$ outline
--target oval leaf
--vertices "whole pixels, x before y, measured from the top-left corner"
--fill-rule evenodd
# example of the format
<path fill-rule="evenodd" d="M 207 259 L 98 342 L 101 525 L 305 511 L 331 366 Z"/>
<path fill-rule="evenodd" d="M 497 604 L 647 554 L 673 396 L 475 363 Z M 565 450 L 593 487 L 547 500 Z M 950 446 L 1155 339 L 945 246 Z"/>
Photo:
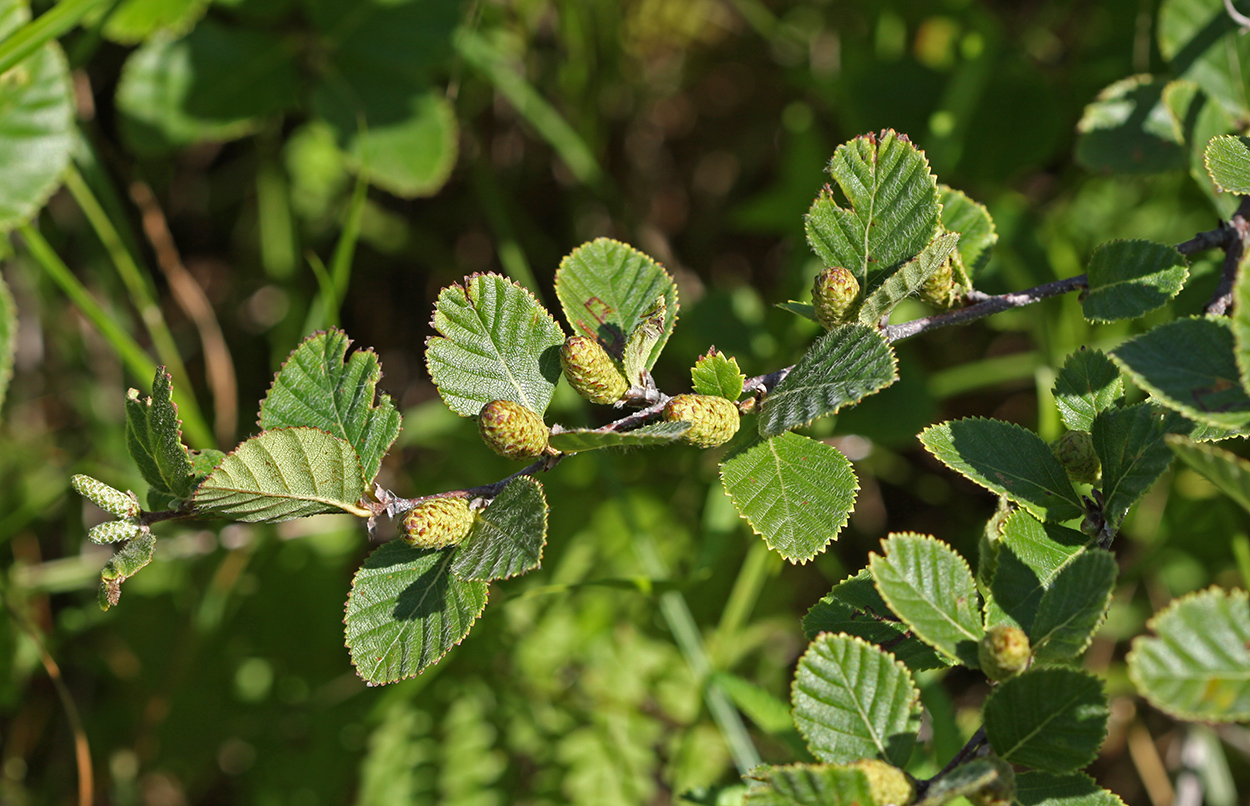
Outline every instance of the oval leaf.
<path fill-rule="evenodd" d="M 1098 786 L 1092 778 L 1082 773 L 1059 775 L 1034 771 L 1017 773 L 1015 801 L 1022 806 L 1125 806 L 1123 801 L 1116 795 Z"/>
<path fill-rule="evenodd" d="M 1072 669 L 1052 667 L 1032 669 L 1002 683 L 992 692 L 984 707 L 984 722 L 988 743 L 1000 757 L 1014 764 L 1020 764 L 1055 773 L 1068 773 L 1084 767 L 1093 761 L 1105 737 L 1109 708 L 1100 680 L 1093 675 Z"/>
<path fill-rule="evenodd" d="M 506 578 L 527 572 L 540 566 L 543 548 L 546 542 L 548 509 L 541 484 L 531 477 L 521 476 L 509 483 L 476 518 L 472 530 L 456 551 L 451 571 L 462 579 L 487 581 Z"/>
<path fill-rule="evenodd" d="M 1093 251 L 1087 268 L 1088 290 L 1081 300 L 1085 318 L 1095 322 L 1108 322 L 1120 319 L 1139 317 L 1162 306 L 1179 292 L 1188 277 L 1187 260 L 1172 246 L 1143 240 L 1120 240 L 1100 245 Z"/>
<path fill-rule="evenodd" d="M 1089 431 L 1097 414 L 1113 407 L 1123 396 L 1123 383 L 1119 369 L 1102 351 L 1083 347 L 1068 356 L 1058 373 L 1053 391 L 1057 408 L 1064 423 L 1070 429 Z"/>
<path fill-rule="evenodd" d="M 1229 193 L 1250 194 L 1250 139 L 1232 135 L 1223 135 L 1212 138 L 1208 144 L 1204 153 L 1204 165 L 1213 182 L 1222 190 Z"/>
<path fill-rule="evenodd" d="M 1108 524 L 1117 529 L 1129 509 L 1169 467 L 1173 457 L 1163 440 L 1170 418 L 1177 416 L 1146 402 L 1121 409 L 1111 409 L 1096 416 L 1091 432 L 1092 443 L 1102 465 L 1102 478 L 1099 486 L 1104 498 L 1103 511 Z"/>
<path fill-rule="evenodd" d="M 740 370 L 735 358 L 725 356 L 721 351 L 712 349 L 706 354 L 698 358 L 691 372 L 693 390 L 699 394 L 719 396 L 736 401 L 742 393 L 745 376 Z"/>
<path fill-rule="evenodd" d="M 992 596 L 986 603 L 986 625 L 1011 624 L 1020 627 L 1033 636 L 1033 624 L 1042 599 L 1060 573 L 1096 540 L 1076 530 L 1049 523 L 1042 523 L 1025 511 L 1017 511 L 1008 517 L 1000 539 L 997 543 L 996 566 L 990 587 Z"/>
<path fill-rule="evenodd" d="M 682 421 L 656 423 L 624 432 L 589 429 L 565 429 L 554 426 L 549 438 L 549 446 L 566 454 L 605 448 L 628 448 L 661 445 L 676 441 L 691 427 L 690 423 Z"/>
<path fill-rule="evenodd" d="M 1065 663 L 1076 659 L 1090 644 L 1094 632 L 1105 618 L 1119 569 L 1112 553 L 1101 549 L 1089 549 L 1079 555 L 1059 573 L 1041 598 L 1032 628 L 1028 632 L 1036 660 L 1045 663 Z"/>

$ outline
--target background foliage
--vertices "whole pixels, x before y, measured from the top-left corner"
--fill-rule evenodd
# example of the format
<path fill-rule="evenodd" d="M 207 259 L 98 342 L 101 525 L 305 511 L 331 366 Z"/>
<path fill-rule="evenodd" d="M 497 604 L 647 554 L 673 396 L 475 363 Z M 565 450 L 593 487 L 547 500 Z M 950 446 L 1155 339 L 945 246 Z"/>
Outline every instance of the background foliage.
<path fill-rule="evenodd" d="M 792 363 L 818 327 L 772 306 L 803 295 L 819 266 L 803 242 L 803 220 L 834 148 L 854 135 L 891 126 L 921 146 L 941 180 L 989 206 L 1000 236 L 977 285 L 993 294 L 1084 272 L 1097 246 L 1117 237 L 1175 243 L 1213 225 L 1208 199 L 1186 173 L 1105 177 L 1077 163 L 1076 130 L 1085 105 L 1116 79 L 1162 69 L 1166 46 L 1149 3 L 1035 3 L 692 0 L 344 3 L 249 0 L 161 4 L 174 16 L 157 21 L 141 0 L 128 0 L 63 35 L 78 139 L 66 188 L 50 198 L 37 226 L 107 315 L 164 361 L 162 338 L 186 359 L 174 382 L 206 415 L 186 432 L 191 448 L 228 448 L 258 430 L 249 420 L 279 364 L 306 331 L 337 322 L 378 355 L 405 429 L 381 471 L 385 486 L 408 496 L 496 481 L 515 469 L 482 447 L 472 422 L 448 412 L 425 375 L 422 352 L 438 290 L 474 271 L 504 271 L 555 310 L 554 268 L 576 244 L 613 236 L 662 261 L 679 283 L 682 318 L 654 372 L 662 389 L 684 389 L 693 360 L 714 343 L 750 376 Z M 491 602 L 469 641 L 415 680 L 368 690 L 351 670 L 342 637 L 343 599 L 370 545 L 350 515 L 271 525 L 157 527 L 163 552 L 127 586 L 125 608 L 100 613 L 94 583 L 106 555 L 84 538 L 97 513 L 67 491 L 74 472 L 144 489 L 125 448 L 125 389 L 147 384 L 36 264 L 32 246 L 3 265 L 19 314 L 15 367 L 0 421 L 0 530 L 11 619 L 0 621 L 0 801 L 71 802 L 75 783 L 73 736 L 26 624 L 56 660 L 90 737 L 101 798 L 114 803 L 668 803 L 684 790 L 735 780 L 729 757 L 662 617 L 680 591 L 707 641 L 710 662 L 749 718 L 766 761 L 806 758 L 783 708 L 804 642 L 800 620 L 831 585 L 862 566 L 887 532 L 933 533 L 971 557 L 995 499 L 943 468 L 915 438 L 930 423 L 982 415 L 1020 424 L 1054 440 L 1062 431 L 1052 369 L 1081 344 L 1110 348 L 1161 318 L 1090 325 L 1070 296 L 899 344 L 899 382 L 865 403 L 808 429 L 853 459 L 862 489 L 848 526 L 830 549 L 805 565 L 784 565 L 760 546 L 721 491 L 714 455 L 679 446 L 626 453 L 593 452 L 542 480 L 553 506 L 542 570 L 492 586 Z M 1135 698 L 1124 668 L 1125 641 L 1170 600 L 1213 583 L 1247 585 L 1250 561 L 1244 514 L 1195 473 L 1177 467 L 1128 516 L 1116 548 L 1122 571 L 1108 617 L 1084 663 L 1109 681 L 1111 735 L 1089 772 L 1129 803 L 1162 803 L 1180 758 L 1206 780 L 1210 804 L 1232 803 L 1250 784 L 1245 729 L 1179 726 Z M 948 675 L 939 686 L 921 672 L 915 680 L 934 724 L 912 771 L 930 774 L 962 744 L 987 690 L 980 675 Z M 1218 266 L 1200 258 L 1170 314 L 1198 314 L 1214 288 Z M 548 415 L 568 426 L 593 424 L 590 410 L 561 383 Z M 117 271 L 119 249 L 136 257 L 136 274 Z M 185 291 L 187 276 L 204 292 L 198 308 Z"/>

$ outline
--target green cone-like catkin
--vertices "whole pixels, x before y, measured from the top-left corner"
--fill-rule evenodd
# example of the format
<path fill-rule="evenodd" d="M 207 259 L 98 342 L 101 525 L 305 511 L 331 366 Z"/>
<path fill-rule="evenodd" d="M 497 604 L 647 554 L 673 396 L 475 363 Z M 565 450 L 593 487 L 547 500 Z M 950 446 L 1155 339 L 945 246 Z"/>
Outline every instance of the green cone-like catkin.
<path fill-rule="evenodd" d="M 540 416 L 518 403 L 504 400 L 497 400 L 485 405 L 479 415 L 479 431 L 484 442 L 499 455 L 516 460 L 532 460 L 543 454 L 547 447 L 549 430 Z"/>
<path fill-rule="evenodd" d="M 982 671 L 992 680 L 1001 681 L 1014 676 L 1026 668 L 1031 655 L 1031 647 L 1027 635 L 1018 627 L 1007 625 L 997 625 L 989 629 L 981 640 L 978 649 L 978 658 Z"/>
<path fill-rule="evenodd" d="M 91 528 L 88 533 L 88 539 L 97 544 L 110 544 L 132 539 L 138 536 L 144 528 L 133 522 L 117 520 L 101 523 Z"/>
<path fill-rule="evenodd" d="M 584 398 L 596 404 L 607 405 L 618 402 L 630 385 L 605 349 L 595 340 L 580 336 L 570 336 L 561 348 L 560 356 L 562 368 L 572 387 Z"/>
<path fill-rule="evenodd" d="M 851 271 L 841 267 L 826 267 L 816 276 L 813 288 L 813 304 L 817 318 L 824 327 L 830 328 L 847 320 L 847 315 L 858 299 L 861 289 L 859 283 Z"/>
<path fill-rule="evenodd" d="M 89 476 L 78 474 L 71 477 L 71 485 L 76 492 L 85 497 L 107 512 L 119 518 L 135 518 L 140 510 L 138 499 L 132 494 L 125 493 Z"/>
<path fill-rule="evenodd" d="M 1101 464 L 1093 445 L 1091 433 L 1085 431 L 1075 430 L 1067 430 L 1052 446 L 1053 453 L 1074 481 L 1091 484 L 1095 483 L 1101 478 Z"/>
<path fill-rule="evenodd" d="M 442 497 L 424 501 L 408 512 L 404 519 L 402 537 L 408 544 L 421 548 L 442 548 L 460 543 L 468 534 L 474 522 L 474 516 L 466 499 L 459 497 Z"/>
<path fill-rule="evenodd" d="M 955 301 L 954 288 L 954 273 L 952 259 L 948 258 L 937 271 L 928 277 L 921 287 L 919 294 L 920 299 L 926 303 L 940 310 L 946 310 L 952 307 Z"/>
<path fill-rule="evenodd" d="M 867 779 L 871 796 L 876 806 L 906 806 L 911 803 L 915 793 L 915 787 L 912 778 L 905 772 L 883 761 L 872 759 L 865 759 L 849 765 L 862 771 Z"/>
<path fill-rule="evenodd" d="M 739 410 L 734 402 L 722 397 L 708 395 L 686 394 L 673 397 L 665 407 L 663 415 L 665 420 L 691 422 L 691 428 L 681 437 L 684 441 L 702 448 L 708 448 L 720 445 L 732 438 L 739 428 L 740 420 Z"/>

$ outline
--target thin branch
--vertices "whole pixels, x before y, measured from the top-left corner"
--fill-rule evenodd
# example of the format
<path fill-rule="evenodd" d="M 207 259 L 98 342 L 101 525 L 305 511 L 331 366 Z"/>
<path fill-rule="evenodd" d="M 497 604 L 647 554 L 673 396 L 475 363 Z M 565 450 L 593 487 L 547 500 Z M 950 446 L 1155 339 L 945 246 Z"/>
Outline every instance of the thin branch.
<path fill-rule="evenodd" d="M 1232 295 L 1238 269 L 1250 237 L 1250 196 L 1243 196 L 1237 210 L 1227 224 L 1225 228 L 1227 232 L 1225 247 L 1226 252 L 1221 277 L 1211 300 L 1205 308 L 1206 314 L 1223 315 L 1232 303 Z"/>
<path fill-rule="evenodd" d="M 1250 18 L 1236 10 L 1233 4 L 1232 0 L 1223 0 L 1225 11 L 1232 20 L 1237 23 L 1240 28 L 1239 33 L 1244 34 L 1250 30 Z"/>
<path fill-rule="evenodd" d="M 1222 222 L 1220 227 L 1205 232 L 1199 233 L 1192 238 L 1175 246 L 1180 253 L 1187 256 L 1203 251 L 1217 248 L 1222 249 L 1226 248 L 1230 239 L 1230 229 Z"/>
<path fill-rule="evenodd" d="M 888 342 L 893 343 L 939 327 L 967 323 L 1003 311 L 1031 304 L 1040 300 L 1088 287 L 1087 275 L 1082 274 L 1077 276 L 1040 285 L 1028 290 L 987 297 L 973 305 L 896 325 L 889 325 L 881 330 Z"/>
<path fill-rule="evenodd" d="M 952 771 L 976 752 L 987 740 L 985 730 L 982 725 L 969 740 L 942 770 L 929 779 L 917 783 L 918 796 L 923 797 L 924 792 L 935 782 Z"/>

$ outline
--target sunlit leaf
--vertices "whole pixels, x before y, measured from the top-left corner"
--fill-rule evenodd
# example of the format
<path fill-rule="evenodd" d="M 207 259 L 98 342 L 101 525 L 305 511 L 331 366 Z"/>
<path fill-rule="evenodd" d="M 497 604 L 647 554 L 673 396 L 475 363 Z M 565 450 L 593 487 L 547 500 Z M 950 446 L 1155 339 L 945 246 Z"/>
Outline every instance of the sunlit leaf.
<path fill-rule="evenodd" d="M 961 191 L 939 184 L 939 199 L 942 206 L 940 217 L 942 228 L 953 233 L 958 233 L 957 255 L 970 280 L 975 280 L 989 261 L 991 247 L 997 242 L 998 236 L 994 223 L 986 207 L 973 200 Z"/>
<path fill-rule="evenodd" d="M 750 784 L 743 802 L 744 806 L 863 806 L 874 803 L 866 777 L 862 771 L 854 767 L 810 764 L 795 764 L 783 766 L 762 766 L 749 773 Z"/>
<path fill-rule="evenodd" d="M 720 350 L 710 350 L 707 354 L 700 356 L 691 372 L 693 390 L 699 394 L 720 396 L 735 401 L 741 395 L 745 376 L 740 370 L 735 358 L 725 356 Z"/>
<path fill-rule="evenodd" d="M 1068 356 L 1057 375 L 1054 390 L 1055 403 L 1065 424 L 1069 429 L 1089 431 L 1097 414 L 1113 407 L 1123 396 L 1123 383 L 1119 369 L 1102 351 L 1083 347 Z"/>
<path fill-rule="evenodd" d="M 1082 301 L 1085 318 L 1097 322 L 1139 317 L 1162 306 L 1179 292 L 1188 276 L 1187 261 L 1176 249 L 1168 245 L 1142 240 L 1119 240 L 1099 245 L 1091 256 L 1087 269 L 1088 291 Z"/>
<path fill-rule="evenodd" d="M 1213 182 L 1222 190 L 1229 193 L 1244 194 L 1250 193 L 1250 140 L 1244 137 L 1224 135 L 1212 139 L 1208 144 L 1204 156 L 1205 166 Z"/>
<path fill-rule="evenodd" d="M 1170 62 L 1170 72 L 1174 77 L 1192 80 L 1220 103 L 1233 119 L 1245 119 L 1250 116 L 1250 96 L 1244 78 L 1250 65 L 1250 40 L 1238 34 L 1238 24 L 1227 14 L 1221 0 L 1167 0 L 1160 5 L 1156 26 L 1159 49 L 1164 58 Z"/>
<path fill-rule="evenodd" d="M 857 314 L 859 323 L 873 325 L 886 316 L 904 299 L 920 291 L 927 280 L 943 266 L 954 251 L 959 238 L 958 233 L 941 233 L 913 259 L 908 261 L 887 277 L 866 297 Z"/>

